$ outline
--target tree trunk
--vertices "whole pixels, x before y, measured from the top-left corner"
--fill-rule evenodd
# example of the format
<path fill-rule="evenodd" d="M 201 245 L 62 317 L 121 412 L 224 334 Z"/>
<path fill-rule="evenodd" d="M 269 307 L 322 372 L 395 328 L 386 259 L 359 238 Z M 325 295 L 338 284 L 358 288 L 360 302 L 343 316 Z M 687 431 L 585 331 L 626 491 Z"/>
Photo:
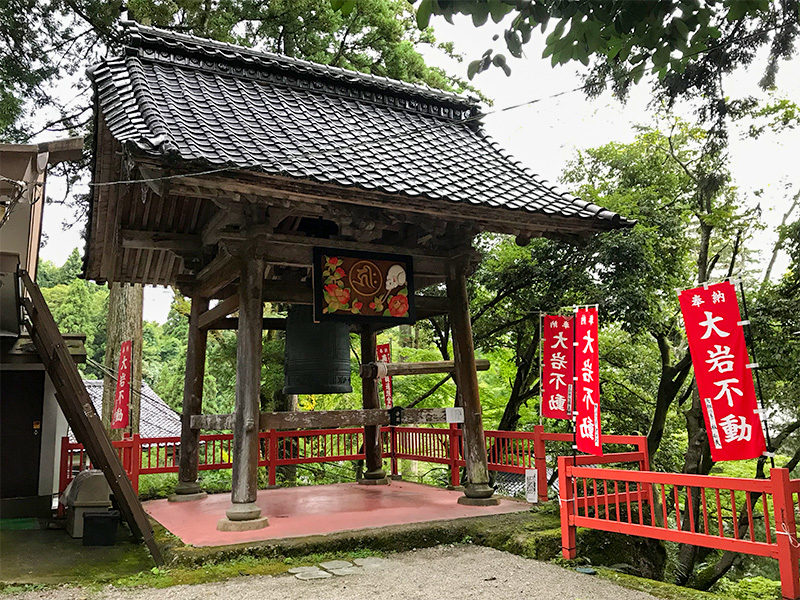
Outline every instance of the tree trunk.
<path fill-rule="evenodd" d="M 123 429 L 110 430 L 111 417 L 113 410 L 120 345 L 123 341 L 132 340 L 132 347 L 130 389 L 130 425 L 127 433 L 135 434 L 140 432 L 140 404 L 141 398 L 143 326 L 142 322 L 143 300 L 143 287 L 139 284 L 115 283 L 110 284 L 106 347 L 104 363 L 107 372 L 104 378 L 102 405 L 102 420 L 112 440 L 122 440 Z M 107 373 L 113 373 L 113 377 Z"/>
<path fill-rule="evenodd" d="M 519 410 L 533 394 L 537 393 L 540 388 L 540 382 L 531 387 L 530 382 L 534 376 L 538 376 L 536 369 L 540 337 L 540 333 L 537 329 L 524 352 L 519 363 L 510 395 L 497 429 L 504 431 L 515 431 L 520 419 Z"/>
<path fill-rule="evenodd" d="M 671 353 L 667 339 L 663 334 L 653 334 L 657 341 L 661 355 L 661 374 L 657 393 L 656 406 L 651 423 L 650 429 L 647 435 L 648 443 L 648 452 L 651 463 L 662 440 L 669 408 L 677 396 L 687 377 L 692 365 L 689 352 L 675 365 L 670 365 Z"/>
<path fill-rule="evenodd" d="M 704 422 L 699 394 L 694 386 L 691 408 L 685 414 L 688 436 L 688 446 L 683 469 L 683 473 L 707 475 L 713 466 Z M 692 574 L 697 559 L 699 547 L 690 545 L 682 544 L 679 549 L 675 580 L 678 585 L 685 585 Z M 688 531 L 691 523 L 689 509 L 692 508 L 691 518 L 695 524 L 699 522 L 699 511 L 700 505 L 699 488 L 692 488 L 691 506 L 688 497 L 685 501 L 681 529 Z"/>

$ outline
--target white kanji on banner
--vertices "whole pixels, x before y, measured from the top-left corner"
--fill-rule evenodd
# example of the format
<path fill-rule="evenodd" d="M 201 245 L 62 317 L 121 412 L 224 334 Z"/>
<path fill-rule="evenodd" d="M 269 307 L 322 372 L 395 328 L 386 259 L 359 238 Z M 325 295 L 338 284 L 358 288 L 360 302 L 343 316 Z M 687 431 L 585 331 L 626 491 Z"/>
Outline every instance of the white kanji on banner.
<path fill-rule="evenodd" d="M 572 403 L 573 361 L 572 338 L 572 324 L 574 320 L 572 316 L 545 315 L 542 322 L 543 326 L 542 370 L 541 387 L 542 392 L 541 413 L 543 417 L 567 419 L 571 417 Z"/>
<path fill-rule="evenodd" d="M 705 420 L 710 440 L 711 456 L 714 461 L 749 459 L 757 457 L 766 451 L 765 437 L 759 415 L 751 371 L 748 368 L 749 360 L 735 288 L 729 281 L 679 292 L 679 298 L 694 369 L 698 392 L 703 403 Z"/>
<path fill-rule="evenodd" d="M 579 309 L 576 313 L 575 344 L 575 363 L 580 366 L 575 378 L 577 405 L 577 429 L 576 444 L 579 451 L 602 456 L 600 409 L 598 336 L 599 330 L 597 307 Z"/>

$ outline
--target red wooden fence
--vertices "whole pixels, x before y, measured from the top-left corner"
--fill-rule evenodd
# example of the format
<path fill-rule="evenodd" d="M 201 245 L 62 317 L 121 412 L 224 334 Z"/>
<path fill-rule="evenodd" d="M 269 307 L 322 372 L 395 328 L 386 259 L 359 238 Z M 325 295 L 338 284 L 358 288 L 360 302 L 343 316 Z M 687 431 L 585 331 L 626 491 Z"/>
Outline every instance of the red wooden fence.
<path fill-rule="evenodd" d="M 775 558 L 779 560 L 783 598 L 800 600 L 800 575 L 798 571 L 800 556 L 796 522 L 800 497 L 800 480 L 791 480 L 787 469 L 772 469 L 770 479 L 749 479 L 589 467 L 606 461 L 593 457 L 560 456 L 559 461 L 559 497 L 561 514 L 562 550 L 564 558 L 576 558 L 575 529 L 582 527 Z"/>
<path fill-rule="evenodd" d="M 268 468 L 269 485 L 276 485 L 277 466 L 312 463 L 363 460 L 363 428 L 286 431 L 271 430 L 260 433 L 259 466 Z M 451 485 L 458 486 L 460 470 L 465 464 L 462 455 L 462 430 L 452 424 L 449 429 L 429 427 L 382 427 L 383 455 L 391 461 L 392 474 L 398 474 L 398 459 L 408 459 L 447 465 L 451 470 Z M 525 474 L 527 469 L 537 468 L 539 498 L 545 502 L 548 493 L 545 450 L 546 442 L 572 442 L 572 433 L 547 433 L 542 426 L 535 426 L 533 432 L 485 431 L 489 470 Z M 176 437 L 146 438 L 136 435 L 114 444 L 137 493 L 140 475 L 178 472 L 180 438 Z M 232 469 L 232 434 L 200 435 L 199 470 Z M 81 444 L 72 443 L 66 437 L 62 441 L 60 487 L 62 493 L 77 471 L 89 468 L 89 461 Z M 641 470 L 649 469 L 646 440 L 643 436 L 603 435 L 603 443 L 635 446 L 635 460 Z"/>

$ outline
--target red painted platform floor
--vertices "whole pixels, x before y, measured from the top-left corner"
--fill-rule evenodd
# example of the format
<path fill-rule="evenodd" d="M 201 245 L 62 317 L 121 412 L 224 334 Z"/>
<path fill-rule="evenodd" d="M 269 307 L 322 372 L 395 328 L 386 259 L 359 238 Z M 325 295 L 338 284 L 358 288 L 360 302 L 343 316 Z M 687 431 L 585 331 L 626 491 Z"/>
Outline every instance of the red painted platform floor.
<path fill-rule="evenodd" d="M 456 503 L 462 493 L 409 482 L 394 481 L 388 486 L 369 486 L 352 483 L 259 490 L 256 503 L 262 508 L 262 514 L 269 518 L 269 527 L 260 530 L 244 532 L 221 532 L 216 529 L 217 523 L 230 505 L 230 494 L 213 494 L 200 501 L 171 503 L 166 500 L 145 501 L 144 506 L 147 513 L 186 544 L 197 546 L 215 546 L 298 537 L 411 523 L 416 523 L 509 513 L 529 510 L 529 504 L 520 501 L 501 499 L 498 506 L 484 507 L 466 506 Z"/>

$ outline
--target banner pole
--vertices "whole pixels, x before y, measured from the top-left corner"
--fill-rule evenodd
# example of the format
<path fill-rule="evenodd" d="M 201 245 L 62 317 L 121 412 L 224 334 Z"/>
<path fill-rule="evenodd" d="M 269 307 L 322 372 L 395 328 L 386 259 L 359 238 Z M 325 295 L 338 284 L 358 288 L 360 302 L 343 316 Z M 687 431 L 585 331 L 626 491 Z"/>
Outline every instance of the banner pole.
<path fill-rule="evenodd" d="M 768 452 L 770 455 L 771 468 L 775 468 L 774 454 L 772 448 L 767 417 L 764 407 L 764 400 L 759 371 L 760 367 L 757 366 L 752 369 L 755 373 L 756 386 L 758 393 L 759 414 L 764 430 L 764 434 Z M 750 350 L 750 355 L 753 362 L 758 366 L 758 361 L 756 355 L 755 345 L 753 339 L 745 293 L 742 281 L 740 279 L 739 284 L 745 323 L 743 327 L 745 338 Z"/>
<path fill-rule="evenodd" d="M 540 324 L 539 334 L 540 338 L 539 343 L 539 377 L 540 399 L 540 403 L 539 424 L 543 426 L 543 403 L 544 399 L 543 390 L 543 384 L 542 380 L 543 370 L 544 326 L 544 315 L 542 311 L 539 311 L 539 326 Z"/>
<path fill-rule="evenodd" d="M 573 440 L 572 448 L 573 466 L 576 464 L 577 444 L 577 384 L 576 365 L 577 327 L 577 315 L 579 308 L 577 306 L 573 308 L 572 344 L 572 390 L 571 394 L 572 398 L 572 412 L 571 416 L 572 420 Z"/>

